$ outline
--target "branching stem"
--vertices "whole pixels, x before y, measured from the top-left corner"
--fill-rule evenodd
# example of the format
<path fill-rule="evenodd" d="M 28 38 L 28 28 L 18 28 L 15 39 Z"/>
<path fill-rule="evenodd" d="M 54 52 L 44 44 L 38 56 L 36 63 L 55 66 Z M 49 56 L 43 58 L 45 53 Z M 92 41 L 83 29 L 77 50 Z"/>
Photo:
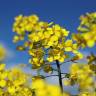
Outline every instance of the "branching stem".
<path fill-rule="evenodd" d="M 58 60 L 56 60 L 56 63 L 58 71 L 59 83 L 61 90 L 62 94 L 63 92 L 63 85 L 62 81 L 62 77 L 61 73 L 62 75 L 60 65 Z"/>

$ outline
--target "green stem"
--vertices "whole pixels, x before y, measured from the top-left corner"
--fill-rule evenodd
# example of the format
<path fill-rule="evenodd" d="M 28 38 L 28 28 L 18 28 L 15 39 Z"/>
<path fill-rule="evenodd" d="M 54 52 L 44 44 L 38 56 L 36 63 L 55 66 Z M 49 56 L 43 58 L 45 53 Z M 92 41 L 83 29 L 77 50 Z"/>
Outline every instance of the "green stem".
<path fill-rule="evenodd" d="M 62 77 L 61 73 L 62 75 L 60 65 L 58 60 L 56 60 L 56 63 L 58 71 L 59 83 L 61 90 L 62 94 L 63 92 L 63 85 L 62 81 Z"/>

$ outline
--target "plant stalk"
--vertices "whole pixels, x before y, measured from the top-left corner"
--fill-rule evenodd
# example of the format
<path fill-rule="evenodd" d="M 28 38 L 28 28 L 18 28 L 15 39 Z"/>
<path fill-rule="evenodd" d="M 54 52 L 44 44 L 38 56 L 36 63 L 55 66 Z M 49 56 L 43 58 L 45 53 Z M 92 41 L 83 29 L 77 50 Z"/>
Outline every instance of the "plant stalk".
<path fill-rule="evenodd" d="M 58 60 L 56 60 L 56 62 L 58 73 L 59 81 L 59 85 L 61 89 L 62 94 L 63 92 L 63 85 L 62 81 L 62 77 L 61 73 L 62 75 L 60 65 Z"/>

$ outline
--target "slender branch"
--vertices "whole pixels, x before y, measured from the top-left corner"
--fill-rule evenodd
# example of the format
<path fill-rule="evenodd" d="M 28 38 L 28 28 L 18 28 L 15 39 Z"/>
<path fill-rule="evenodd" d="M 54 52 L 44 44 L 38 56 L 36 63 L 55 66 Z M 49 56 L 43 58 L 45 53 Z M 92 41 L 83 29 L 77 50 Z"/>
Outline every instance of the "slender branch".
<path fill-rule="evenodd" d="M 62 77 L 61 72 L 60 65 L 58 60 L 56 60 L 56 64 L 57 66 L 59 79 L 59 83 L 61 90 L 62 94 L 63 92 L 63 88 Z"/>
<path fill-rule="evenodd" d="M 50 75 L 48 76 L 43 77 L 45 78 L 55 76 L 59 76 L 57 75 Z"/>
<path fill-rule="evenodd" d="M 78 63 L 75 61 L 69 60 L 67 61 L 66 61 L 60 64 L 60 66 L 64 64 L 64 63 L 71 62 Z"/>
<path fill-rule="evenodd" d="M 65 74 L 65 75 L 69 73 L 62 73 L 60 74 Z"/>

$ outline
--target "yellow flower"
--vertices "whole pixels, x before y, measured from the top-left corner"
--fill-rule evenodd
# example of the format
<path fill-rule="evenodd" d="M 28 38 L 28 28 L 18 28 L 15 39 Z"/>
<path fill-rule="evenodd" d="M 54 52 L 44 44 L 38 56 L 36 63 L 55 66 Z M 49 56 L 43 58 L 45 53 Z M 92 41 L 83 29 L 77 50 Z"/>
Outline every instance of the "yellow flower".
<path fill-rule="evenodd" d="M 67 40 L 65 43 L 65 51 L 72 51 L 73 43 L 72 45 L 72 40 Z"/>
<path fill-rule="evenodd" d="M 57 24 L 56 23 L 53 27 L 54 31 L 60 31 L 61 29 L 59 25 Z"/>
<path fill-rule="evenodd" d="M 0 64 L 0 71 L 4 70 L 6 65 L 4 64 Z"/>
<path fill-rule="evenodd" d="M 26 25 L 25 28 L 21 28 L 24 29 L 23 31 L 25 31 L 26 28 L 26 31 L 30 32 L 31 30 L 32 32 L 33 25 Z"/>
<path fill-rule="evenodd" d="M 39 19 L 40 18 L 36 15 L 30 15 L 28 18 L 28 19 L 30 22 L 34 22 L 34 23 L 38 21 Z"/>
<path fill-rule="evenodd" d="M 53 41 L 49 41 L 47 45 L 48 47 L 53 46 L 54 42 L 53 44 Z"/>
<path fill-rule="evenodd" d="M 38 58 L 33 58 L 33 62 L 38 62 Z"/>
<path fill-rule="evenodd" d="M 0 80 L 0 87 L 5 87 L 6 85 L 6 81 L 4 80 Z"/>
<path fill-rule="evenodd" d="M 24 15 L 20 15 L 14 18 L 16 19 L 14 20 L 18 21 L 22 20 L 23 16 Z"/>
<path fill-rule="evenodd" d="M 88 40 L 87 43 L 88 47 L 93 47 L 95 45 L 95 41 L 93 40 Z"/>
<path fill-rule="evenodd" d="M 38 32 L 37 34 L 40 39 L 44 39 L 44 35 L 42 31 Z"/>
<path fill-rule="evenodd" d="M 61 95 L 61 91 L 59 87 L 54 85 L 55 86 L 51 85 L 47 85 L 47 89 L 50 96 L 60 96 Z"/>
<path fill-rule="evenodd" d="M 8 72 L 4 71 L 4 69 L 2 70 L 5 72 L 1 73 L 0 74 L 0 78 L 2 79 L 6 79 L 8 75 Z"/>
<path fill-rule="evenodd" d="M 62 31 L 63 36 L 68 36 L 69 33 L 70 32 L 65 29 L 61 29 Z"/>
<path fill-rule="evenodd" d="M 55 55 L 54 58 L 54 60 L 58 60 L 60 57 L 60 55 Z"/>
<path fill-rule="evenodd" d="M 72 40 L 68 40 L 65 42 L 65 46 L 69 47 L 72 46 Z"/>
<path fill-rule="evenodd" d="M 33 41 L 34 42 L 40 41 L 38 40 L 40 39 L 36 33 L 31 33 L 33 34 L 28 35 L 29 39 Z"/>
<path fill-rule="evenodd" d="M 58 37 L 55 35 L 54 35 L 50 37 L 50 41 L 58 41 Z"/>
<path fill-rule="evenodd" d="M 53 57 L 49 57 L 46 59 L 50 62 L 53 62 L 54 58 L 53 60 Z"/>
<path fill-rule="evenodd" d="M 62 57 L 61 57 L 58 59 L 61 63 L 64 62 L 65 59 L 63 55 Z"/>
<path fill-rule="evenodd" d="M 32 85 L 32 89 L 41 89 L 45 87 L 45 83 L 42 79 L 38 79 L 34 81 L 33 81 Z"/>
<path fill-rule="evenodd" d="M 65 47 L 65 51 L 68 52 L 72 51 L 72 48 L 70 47 Z"/>
<path fill-rule="evenodd" d="M 19 37 L 20 36 L 14 36 L 13 38 L 13 42 L 16 43 L 20 40 Z"/>
<path fill-rule="evenodd" d="M 10 94 L 14 94 L 16 91 L 16 90 L 14 86 L 10 86 L 9 88 L 8 86 L 8 91 Z"/>
<path fill-rule="evenodd" d="M 67 86 L 71 85 L 71 84 L 70 80 L 64 80 L 64 85 Z"/>
<path fill-rule="evenodd" d="M 95 44 L 96 40 L 96 36 L 95 33 L 96 35 L 95 29 L 96 31 L 96 24 L 95 19 L 96 19 L 95 15 L 96 13 L 94 12 L 92 13 L 88 13 L 80 17 L 81 22 L 80 23 L 79 28 L 78 26 L 78 31 L 80 32 L 82 32 L 78 35 L 82 37 L 79 37 L 81 41 L 81 43 L 79 43 L 80 41 L 79 42 L 77 41 L 80 47 L 82 45 L 86 47 L 86 46 L 91 47 L 93 47 Z"/>
<path fill-rule="evenodd" d="M 45 31 L 44 34 L 43 34 L 46 39 L 50 37 L 51 35 L 49 32 L 51 31 Z"/>
<path fill-rule="evenodd" d="M 81 59 L 83 58 L 83 54 L 79 52 L 77 53 L 79 54 L 76 54 L 80 60 Z"/>
<path fill-rule="evenodd" d="M 78 59 L 82 59 L 83 58 L 83 54 L 77 51 L 78 50 L 73 50 L 73 53 L 76 54 L 76 55 Z"/>

